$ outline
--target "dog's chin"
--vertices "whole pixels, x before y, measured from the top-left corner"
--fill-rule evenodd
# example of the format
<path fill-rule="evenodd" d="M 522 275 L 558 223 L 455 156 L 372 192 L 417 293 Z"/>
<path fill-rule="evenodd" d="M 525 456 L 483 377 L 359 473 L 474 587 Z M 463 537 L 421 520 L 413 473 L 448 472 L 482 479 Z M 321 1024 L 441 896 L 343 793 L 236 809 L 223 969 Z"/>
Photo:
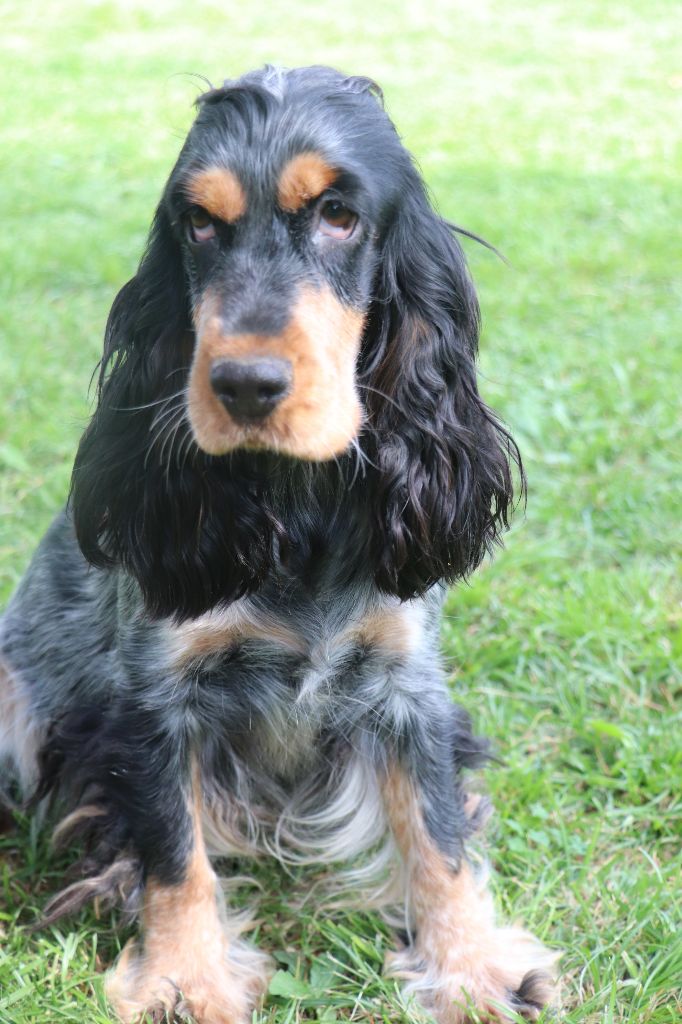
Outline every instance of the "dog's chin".
<path fill-rule="evenodd" d="M 334 460 L 345 454 L 358 437 L 358 430 L 342 433 L 338 431 L 319 437 L 302 437 L 292 436 L 285 430 L 273 428 L 266 423 L 246 423 L 234 424 L 230 423 L 224 431 L 212 432 L 197 430 L 192 423 L 192 431 L 195 443 L 205 454 L 216 457 L 229 455 L 237 452 L 275 455 L 312 463 L 320 463 Z"/>
<path fill-rule="evenodd" d="M 358 437 L 363 421 L 362 408 L 355 392 L 351 391 L 348 400 L 334 402 L 332 398 L 326 407 L 319 399 L 287 398 L 272 414 L 263 419 L 251 422 L 235 419 L 211 396 L 207 402 L 190 387 L 187 415 L 195 443 L 207 455 L 224 456 L 237 451 L 266 452 L 310 462 L 325 462 L 336 459 L 346 452 Z"/>

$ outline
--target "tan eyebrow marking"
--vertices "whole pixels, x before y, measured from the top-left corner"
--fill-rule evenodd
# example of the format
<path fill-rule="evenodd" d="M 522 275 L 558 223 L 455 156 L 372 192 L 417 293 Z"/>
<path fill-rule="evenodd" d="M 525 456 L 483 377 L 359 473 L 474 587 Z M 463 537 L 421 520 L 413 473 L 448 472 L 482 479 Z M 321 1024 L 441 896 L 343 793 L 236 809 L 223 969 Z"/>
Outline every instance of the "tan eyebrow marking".
<path fill-rule="evenodd" d="M 213 167 L 196 173 L 187 181 L 186 192 L 189 198 L 204 209 L 212 216 L 229 224 L 239 219 L 246 212 L 246 197 L 241 183 L 233 172 L 225 168 Z"/>
<path fill-rule="evenodd" d="M 314 152 L 305 152 L 296 156 L 286 164 L 280 175 L 278 186 L 278 199 L 280 207 L 287 212 L 296 212 L 312 199 L 322 194 L 333 182 L 337 176 L 337 172 L 326 162 L 322 156 Z"/>

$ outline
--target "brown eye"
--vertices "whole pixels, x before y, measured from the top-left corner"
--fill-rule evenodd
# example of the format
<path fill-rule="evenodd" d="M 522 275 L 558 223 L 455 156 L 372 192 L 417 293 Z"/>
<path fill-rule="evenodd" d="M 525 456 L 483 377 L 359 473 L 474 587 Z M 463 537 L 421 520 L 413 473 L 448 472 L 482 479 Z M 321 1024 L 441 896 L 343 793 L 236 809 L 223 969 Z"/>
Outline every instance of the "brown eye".
<path fill-rule="evenodd" d="M 188 231 L 191 240 L 197 243 L 208 241 L 215 237 L 215 226 L 209 214 L 202 208 L 196 207 L 190 211 L 187 221 Z"/>
<path fill-rule="evenodd" d="M 336 200 L 329 200 L 321 206 L 318 232 L 327 237 L 343 240 L 350 238 L 358 221 L 357 215 L 341 202 Z"/>

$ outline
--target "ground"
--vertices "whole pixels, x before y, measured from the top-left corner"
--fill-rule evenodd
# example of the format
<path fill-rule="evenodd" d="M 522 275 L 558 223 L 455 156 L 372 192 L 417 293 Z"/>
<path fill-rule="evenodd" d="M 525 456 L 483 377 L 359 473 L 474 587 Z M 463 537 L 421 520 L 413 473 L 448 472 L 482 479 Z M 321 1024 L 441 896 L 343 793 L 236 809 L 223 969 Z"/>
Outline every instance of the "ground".
<path fill-rule="evenodd" d="M 50 2 L 38 17 L 32 6 L 6 0 L 2 7 L 0 310 L 0 602 L 4 603 L 52 514 L 65 497 L 75 444 L 88 415 L 87 384 L 99 352 L 105 317 L 116 290 L 133 272 L 160 189 L 191 117 L 191 100 L 202 84 L 183 73 L 198 72 L 216 81 L 268 60 L 289 64 L 324 62 L 376 77 L 385 88 L 387 105 L 423 169 L 442 213 L 495 243 L 509 262 L 466 243 L 484 311 L 482 391 L 508 422 L 524 453 L 529 481 L 528 511 L 519 510 L 505 551 L 450 597 L 443 637 L 455 693 L 505 759 L 484 774 L 498 810 L 488 837 L 500 904 L 561 950 L 566 1022 L 573 1024 L 674 1024 L 682 1018 L 679 910 L 681 753 L 679 396 L 682 362 L 680 299 L 682 192 L 679 187 L 682 71 L 675 45 L 679 5 L 673 0 L 480 2 L 429 0 L 404 14 L 389 0 L 341 0 L 332 7 L 274 0 L 246 5 L 121 2 Z M 0 842 L 0 1023 L 107 1022 L 99 972 L 119 947 L 113 916 L 88 914 L 41 933 L 27 930 L 43 900 L 59 885 L 61 867 L 28 821 Z M 388 935 L 372 916 L 291 911 L 280 895 L 287 887 L 274 869 L 265 868 L 258 939 L 279 961 L 263 1019 L 278 1024 L 308 1019 L 399 1022 L 415 1018 L 379 973 Z"/>

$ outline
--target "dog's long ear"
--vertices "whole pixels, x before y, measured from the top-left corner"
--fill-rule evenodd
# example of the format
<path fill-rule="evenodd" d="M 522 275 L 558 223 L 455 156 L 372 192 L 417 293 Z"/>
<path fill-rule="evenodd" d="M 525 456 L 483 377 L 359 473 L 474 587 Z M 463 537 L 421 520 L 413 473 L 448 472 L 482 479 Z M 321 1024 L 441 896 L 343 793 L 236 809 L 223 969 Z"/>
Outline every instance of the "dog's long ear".
<path fill-rule="evenodd" d="M 180 247 L 162 204 L 152 224 L 148 244 L 135 276 L 121 290 L 114 301 L 106 327 L 103 357 L 100 364 L 96 409 L 79 445 L 72 476 L 71 503 L 78 540 L 85 556 L 92 563 L 101 567 L 123 559 L 139 544 L 137 517 L 149 489 L 147 475 L 155 475 L 154 439 L 162 429 L 164 416 L 173 418 L 171 396 L 183 386 L 182 370 L 191 355 L 191 344 L 187 353 L 188 310 Z"/>
<path fill-rule="evenodd" d="M 416 171 L 387 230 L 361 373 L 368 416 L 368 446 L 375 468 L 375 553 L 378 584 L 384 589 L 405 598 L 419 594 L 436 581 L 464 577 L 475 568 L 506 527 L 513 498 L 512 463 L 517 463 L 523 488 L 523 473 L 517 447 L 478 394 L 475 365 L 479 327 L 479 306 L 454 229 L 433 211 Z"/>
<path fill-rule="evenodd" d="M 118 294 L 109 317 L 100 372 L 97 407 L 81 441 L 72 474 L 71 505 L 77 537 L 86 559 L 97 567 L 121 564 L 139 583 L 149 612 L 180 618 L 199 615 L 220 601 L 234 598 L 258 585 L 270 564 L 273 518 L 251 479 L 245 483 L 231 463 L 227 466 L 197 450 L 186 415 L 186 381 L 195 343 L 181 248 L 162 204 L 152 226 L 148 247 L 135 277 Z"/>

